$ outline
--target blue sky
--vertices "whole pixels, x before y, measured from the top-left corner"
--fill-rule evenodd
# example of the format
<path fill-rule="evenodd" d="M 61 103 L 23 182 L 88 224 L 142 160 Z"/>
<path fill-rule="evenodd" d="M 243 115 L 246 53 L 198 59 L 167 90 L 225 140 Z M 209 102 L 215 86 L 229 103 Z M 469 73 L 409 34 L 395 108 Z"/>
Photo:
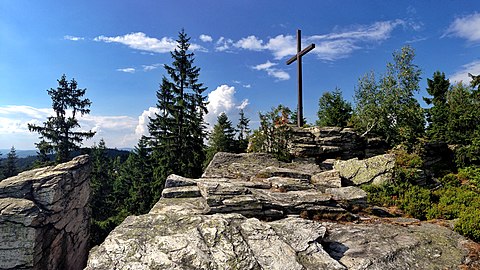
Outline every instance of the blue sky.
<path fill-rule="evenodd" d="M 239 109 L 243 107 L 254 128 L 258 124 L 258 113 L 280 104 L 296 108 L 296 65 L 286 66 L 285 61 L 295 53 L 295 30 L 301 28 L 304 46 L 315 42 L 316 48 L 303 58 L 304 113 L 310 123 L 315 122 L 319 96 L 339 86 L 346 100 L 353 101 L 354 88 L 360 76 L 372 70 L 378 74 L 382 73 L 393 52 L 408 44 L 417 50 L 415 63 L 422 69 L 421 92 L 417 95 L 419 99 L 426 94 L 426 78 L 431 78 L 435 70 L 443 71 L 453 81 L 467 80 L 467 72 L 480 75 L 480 3 L 476 1 L 359 1 L 275 1 L 261 0 L 231 1 L 227 0 L 143 1 L 48 1 L 0 0 L 0 148 L 33 149 L 38 135 L 27 131 L 27 123 L 43 123 L 51 112 L 51 101 L 45 90 L 58 86 L 56 81 L 64 72 L 69 78 L 75 78 L 81 88 L 87 88 L 86 96 L 92 101 L 91 114 L 81 119 L 82 128 L 96 130 L 98 135 L 84 144 L 88 146 L 104 138 L 109 147 L 133 147 L 141 134 L 145 133 L 149 115 L 153 115 L 156 101 L 155 93 L 165 72 L 162 65 L 172 63 L 169 53 L 179 32 L 183 27 L 189 36 L 196 56 L 196 65 L 201 68 L 200 79 L 208 88 L 210 114 L 204 119 L 213 125 L 219 113 L 226 112 L 234 123 L 237 119 Z"/>

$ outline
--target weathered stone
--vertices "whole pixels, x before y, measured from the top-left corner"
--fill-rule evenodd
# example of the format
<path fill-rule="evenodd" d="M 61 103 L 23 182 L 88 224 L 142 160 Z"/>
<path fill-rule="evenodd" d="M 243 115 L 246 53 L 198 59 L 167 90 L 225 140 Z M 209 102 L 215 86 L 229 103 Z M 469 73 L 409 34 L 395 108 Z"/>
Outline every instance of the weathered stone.
<path fill-rule="evenodd" d="M 90 188 L 88 179 L 91 169 L 88 156 L 80 156 L 67 163 L 24 172 L 17 176 L 6 179 L 0 182 L 0 269 L 81 269 L 86 265 L 89 238 L 90 212 L 88 205 L 90 193 Z"/>
<path fill-rule="evenodd" d="M 192 179 L 172 174 L 167 177 L 164 188 L 178 187 L 187 186 L 196 186 L 196 182 Z"/>
<path fill-rule="evenodd" d="M 185 198 L 196 197 L 200 197 L 201 195 L 199 188 L 196 186 L 178 186 L 180 187 L 175 187 L 165 188 L 162 192 L 162 197 L 165 198 Z"/>
<path fill-rule="evenodd" d="M 346 187 L 330 188 L 325 189 L 325 193 L 333 195 L 333 199 L 339 202 L 345 203 L 349 206 L 366 207 L 367 201 L 367 193 L 363 190 L 357 187 L 351 186 Z"/>
<path fill-rule="evenodd" d="M 348 269 L 371 269 L 375 270 L 392 269 L 458 269 L 463 262 L 468 252 L 463 245 L 466 241 L 463 237 L 444 227 L 435 224 L 421 223 L 412 225 L 376 224 L 347 224 L 323 223 L 327 228 L 328 234 L 322 241 L 322 245 L 329 254 Z"/>
<path fill-rule="evenodd" d="M 311 174 L 291 169 L 274 167 L 273 166 L 269 166 L 259 171 L 255 176 L 257 178 L 265 178 L 276 177 L 293 178 L 310 180 L 311 176 Z"/>
<path fill-rule="evenodd" d="M 356 158 L 344 161 L 342 160 L 338 160 L 333 167 L 340 172 L 340 176 L 355 185 L 359 185 L 369 183 L 380 185 L 387 182 L 392 181 L 395 164 L 395 156 L 392 154 L 386 154 L 362 160 Z"/>
<path fill-rule="evenodd" d="M 290 178 L 286 177 L 271 177 L 266 179 L 263 181 L 270 183 L 271 187 L 276 190 L 283 192 L 299 190 L 303 190 L 312 189 L 313 187 L 307 179 Z"/>
<path fill-rule="evenodd" d="M 314 174 L 311 179 L 311 183 L 318 189 L 331 188 L 336 188 L 341 187 L 341 179 L 340 174 L 338 171 L 334 170 L 328 170 L 330 171 L 325 171 L 320 173 Z"/>

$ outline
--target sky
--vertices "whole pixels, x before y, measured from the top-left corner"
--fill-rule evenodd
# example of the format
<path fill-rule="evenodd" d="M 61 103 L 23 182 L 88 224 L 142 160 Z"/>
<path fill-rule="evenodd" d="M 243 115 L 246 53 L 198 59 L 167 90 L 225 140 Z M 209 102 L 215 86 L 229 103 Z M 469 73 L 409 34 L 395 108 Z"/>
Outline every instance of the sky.
<path fill-rule="evenodd" d="M 175 46 L 175 40 L 182 28 L 188 34 L 195 57 L 195 64 L 201 68 L 199 79 L 207 88 L 209 114 L 204 118 L 211 129 L 220 113 L 225 112 L 235 125 L 239 110 L 243 109 L 253 128 L 258 126 L 258 112 L 266 112 L 280 103 L 293 109 L 297 106 L 297 76 L 296 65 L 286 65 L 285 61 L 296 53 L 296 29 L 302 29 L 302 49 L 313 42 L 317 47 L 303 57 L 303 92 L 304 114 L 310 124 L 317 120 L 318 100 L 322 94 L 338 87 L 346 100 L 353 102 L 353 94 L 359 78 L 367 72 L 383 73 L 387 63 L 392 61 L 392 53 L 406 45 L 412 46 L 416 51 L 415 63 L 422 71 L 422 79 L 417 97 L 423 107 L 422 97 L 426 95 L 426 81 L 437 70 L 444 72 L 451 82 L 470 82 L 466 73 L 480 74 L 480 2 L 468 0 L 385 1 L 381 0 L 306 0 L 302 1 L 258 0 L 185 0 L 181 1 L 125 0 L 109 1 L 93 0 L 71 1 L 52 1 L 0 0 L 0 149 L 34 149 L 39 134 L 28 132 L 27 123 L 42 124 L 52 112 L 51 101 L 46 90 L 57 87 L 57 80 L 64 74 L 70 79 L 75 78 L 80 88 L 87 88 L 85 96 L 92 101 L 91 113 L 80 118 L 81 129 L 97 131 L 95 137 L 84 142 L 85 147 L 104 139 L 108 147 L 123 148 L 135 147 L 141 135 L 149 133 L 146 125 L 155 112 L 156 98 L 155 94 L 165 73 L 163 65 L 172 63 L 170 52 Z"/>

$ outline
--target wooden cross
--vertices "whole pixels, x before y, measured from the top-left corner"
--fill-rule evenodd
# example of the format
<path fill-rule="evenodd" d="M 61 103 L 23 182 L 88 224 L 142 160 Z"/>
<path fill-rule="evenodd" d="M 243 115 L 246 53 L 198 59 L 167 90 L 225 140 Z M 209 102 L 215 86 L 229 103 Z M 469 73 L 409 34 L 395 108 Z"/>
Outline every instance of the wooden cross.
<path fill-rule="evenodd" d="M 301 30 L 297 30 L 297 54 L 288 60 L 287 60 L 286 64 L 289 65 L 295 61 L 297 61 L 297 65 L 298 89 L 298 96 L 297 119 L 297 126 L 302 128 L 303 124 L 303 112 L 302 89 L 302 56 L 306 54 L 315 48 L 315 44 L 312 43 L 312 44 L 305 48 L 306 49 L 301 50 Z"/>

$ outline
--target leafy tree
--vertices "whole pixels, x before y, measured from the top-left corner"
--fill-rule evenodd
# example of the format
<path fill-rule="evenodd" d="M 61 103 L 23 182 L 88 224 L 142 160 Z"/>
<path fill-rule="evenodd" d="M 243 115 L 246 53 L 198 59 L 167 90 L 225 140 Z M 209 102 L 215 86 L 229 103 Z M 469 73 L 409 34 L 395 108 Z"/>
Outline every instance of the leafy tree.
<path fill-rule="evenodd" d="M 164 181 L 169 174 L 174 173 L 189 177 L 199 177 L 202 172 L 202 165 L 205 159 L 204 144 L 207 135 L 203 116 L 207 113 L 206 104 L 206 98 L 203 94 L 206 89 L 203 84 L 198 82 L 200 68 L 194 66 L 194 54 L 188 52 L 190 39 L 182 29 L 177 40 L 177 47 L 171 54 L 173 61 L 171 66 L 164 66 L 171 80 L 164 77 L 157 93 L 157 108 L 161 111 L 151 118 L 148 126 L 150 134 L 150 143 L 152 147 L 152 153 L 154 173 L 155 198 L 160 197 Z"/>
<path fill-rule="evenodd" d="M 248 139 L 251 131 L 250 130 L 249 125 L 250 119 L 246 118 L 243 109 L 241 109 L 239 113 L 240 118 L 239 119 L 237 126 L 238 134 L 238 151 L 241 152 L 246 152 L 248 145 Z"/>
<path fill-rule="evenodd" d="M 47 90 L 52 100 L 52 107 L 55 113 L 55 116 L 48 117 L 47 121 L 43 123 L 43 126 L 28 124 L 29 130 L 40 134 L 41 141 L 37 146 L 41 152 L 51 148 L 56 154 L 56 162 L 64 162 L 68 160 L 71 151 L 79 149 L 79 144 L 85 139 L 92 138 L 96 132 L 88 131 L 79 131 L 80 125 L 77 118 L 78 115 L 82 116 L 91 112 L 88 108 L 91 104 L 90 99 L 82 99 L 87 89 L 79 89 L 77 83 L 74 78 L 69 82 L 64 74 L 58 81 L 58 88 Z"/>
<path fill-rule="evenodd" d="M 433 79 L 427 79 L 427 92 L 433 97 L 429 98 L 423 98 L 427 105 L 432 105 L 432 107 L 426 110 L 426 116 L 428 124 L 426 134 L 430 140 L 439 141 L 448 141 L 447 134 L 447 121 L 449 114 L 447 103 L 447 95 L 450 88 L 450 84 L 449 80 L 445 78 L 445 74 L 437 70 L 433 75 Z"/>
<path fill-rule="evenodd" d="M 264 152 L 271 153 L 278 159 L 284 161 L 290 161 L 291 157 L 287 148 L 290 135 L 290 130 L 288 117 L 291 113 L 291 111 L 288 107 L 281 105 L 273 108 L 265 114 L 259 113 L 260 121 L 260 125 L 259 129 L 254 131 L 251 140 L 252 143 L 249 151 L 254 152 Z"/>
<path fill-rule="evenodd" d="M 373 72 L 364 76 L 360 79 L 359 84 L 355 90 L 355 103 L 356 103 L 354 124 L 357 129 L 363 132 L 364 135 L 371 133 L 381 136 L 392 145 L 396 145 L 402 143 L 411 146 L 424 131 L 424 118 L 423 111 L 418 102 L 414 97 L 414 93 L 419 90 L 420 70 L 413 62 L 415 54 L 413 48 L 406 46 L 399 51 L 393 53 L 393 63 L 388 63 L 386 72 L 377 83 Z"/>
<path fill-rule="evenodd" d="M 342 94 L 339 88 L 337 88 L 332 92 L 325 92 L 319 100 L 318 121 L 315 123 L 319 126 L 334 126 L 345 127 L 351 117 L 352 113 L 352 108 L 350 103 L 343 99 Z"/>
<path fill-rule="evenodd" d="M 210 135 L 209 142 L 209 146 L 207 150 L 207 158 L 204 166 L 208 165 L 208 164 L 212 159 L 216 152 L 236 152 L 237 148 L 235 138 L 235 130 L 232 126 L 232 124 L 225 113 L 221 113 L 217 119 L 217 123 L 214 125 L 212 133 Z"/>
<path fill-rule="evenodd" d="M 17 157 L 15 148 L 12 146 L 10 151 L 7 155 L 7 159 L 6 157 L 3 173 L 5 178 L 8 178 L 14 176 L 18 174 L 18 172 L 16 164 L 18 158 Z"/>

